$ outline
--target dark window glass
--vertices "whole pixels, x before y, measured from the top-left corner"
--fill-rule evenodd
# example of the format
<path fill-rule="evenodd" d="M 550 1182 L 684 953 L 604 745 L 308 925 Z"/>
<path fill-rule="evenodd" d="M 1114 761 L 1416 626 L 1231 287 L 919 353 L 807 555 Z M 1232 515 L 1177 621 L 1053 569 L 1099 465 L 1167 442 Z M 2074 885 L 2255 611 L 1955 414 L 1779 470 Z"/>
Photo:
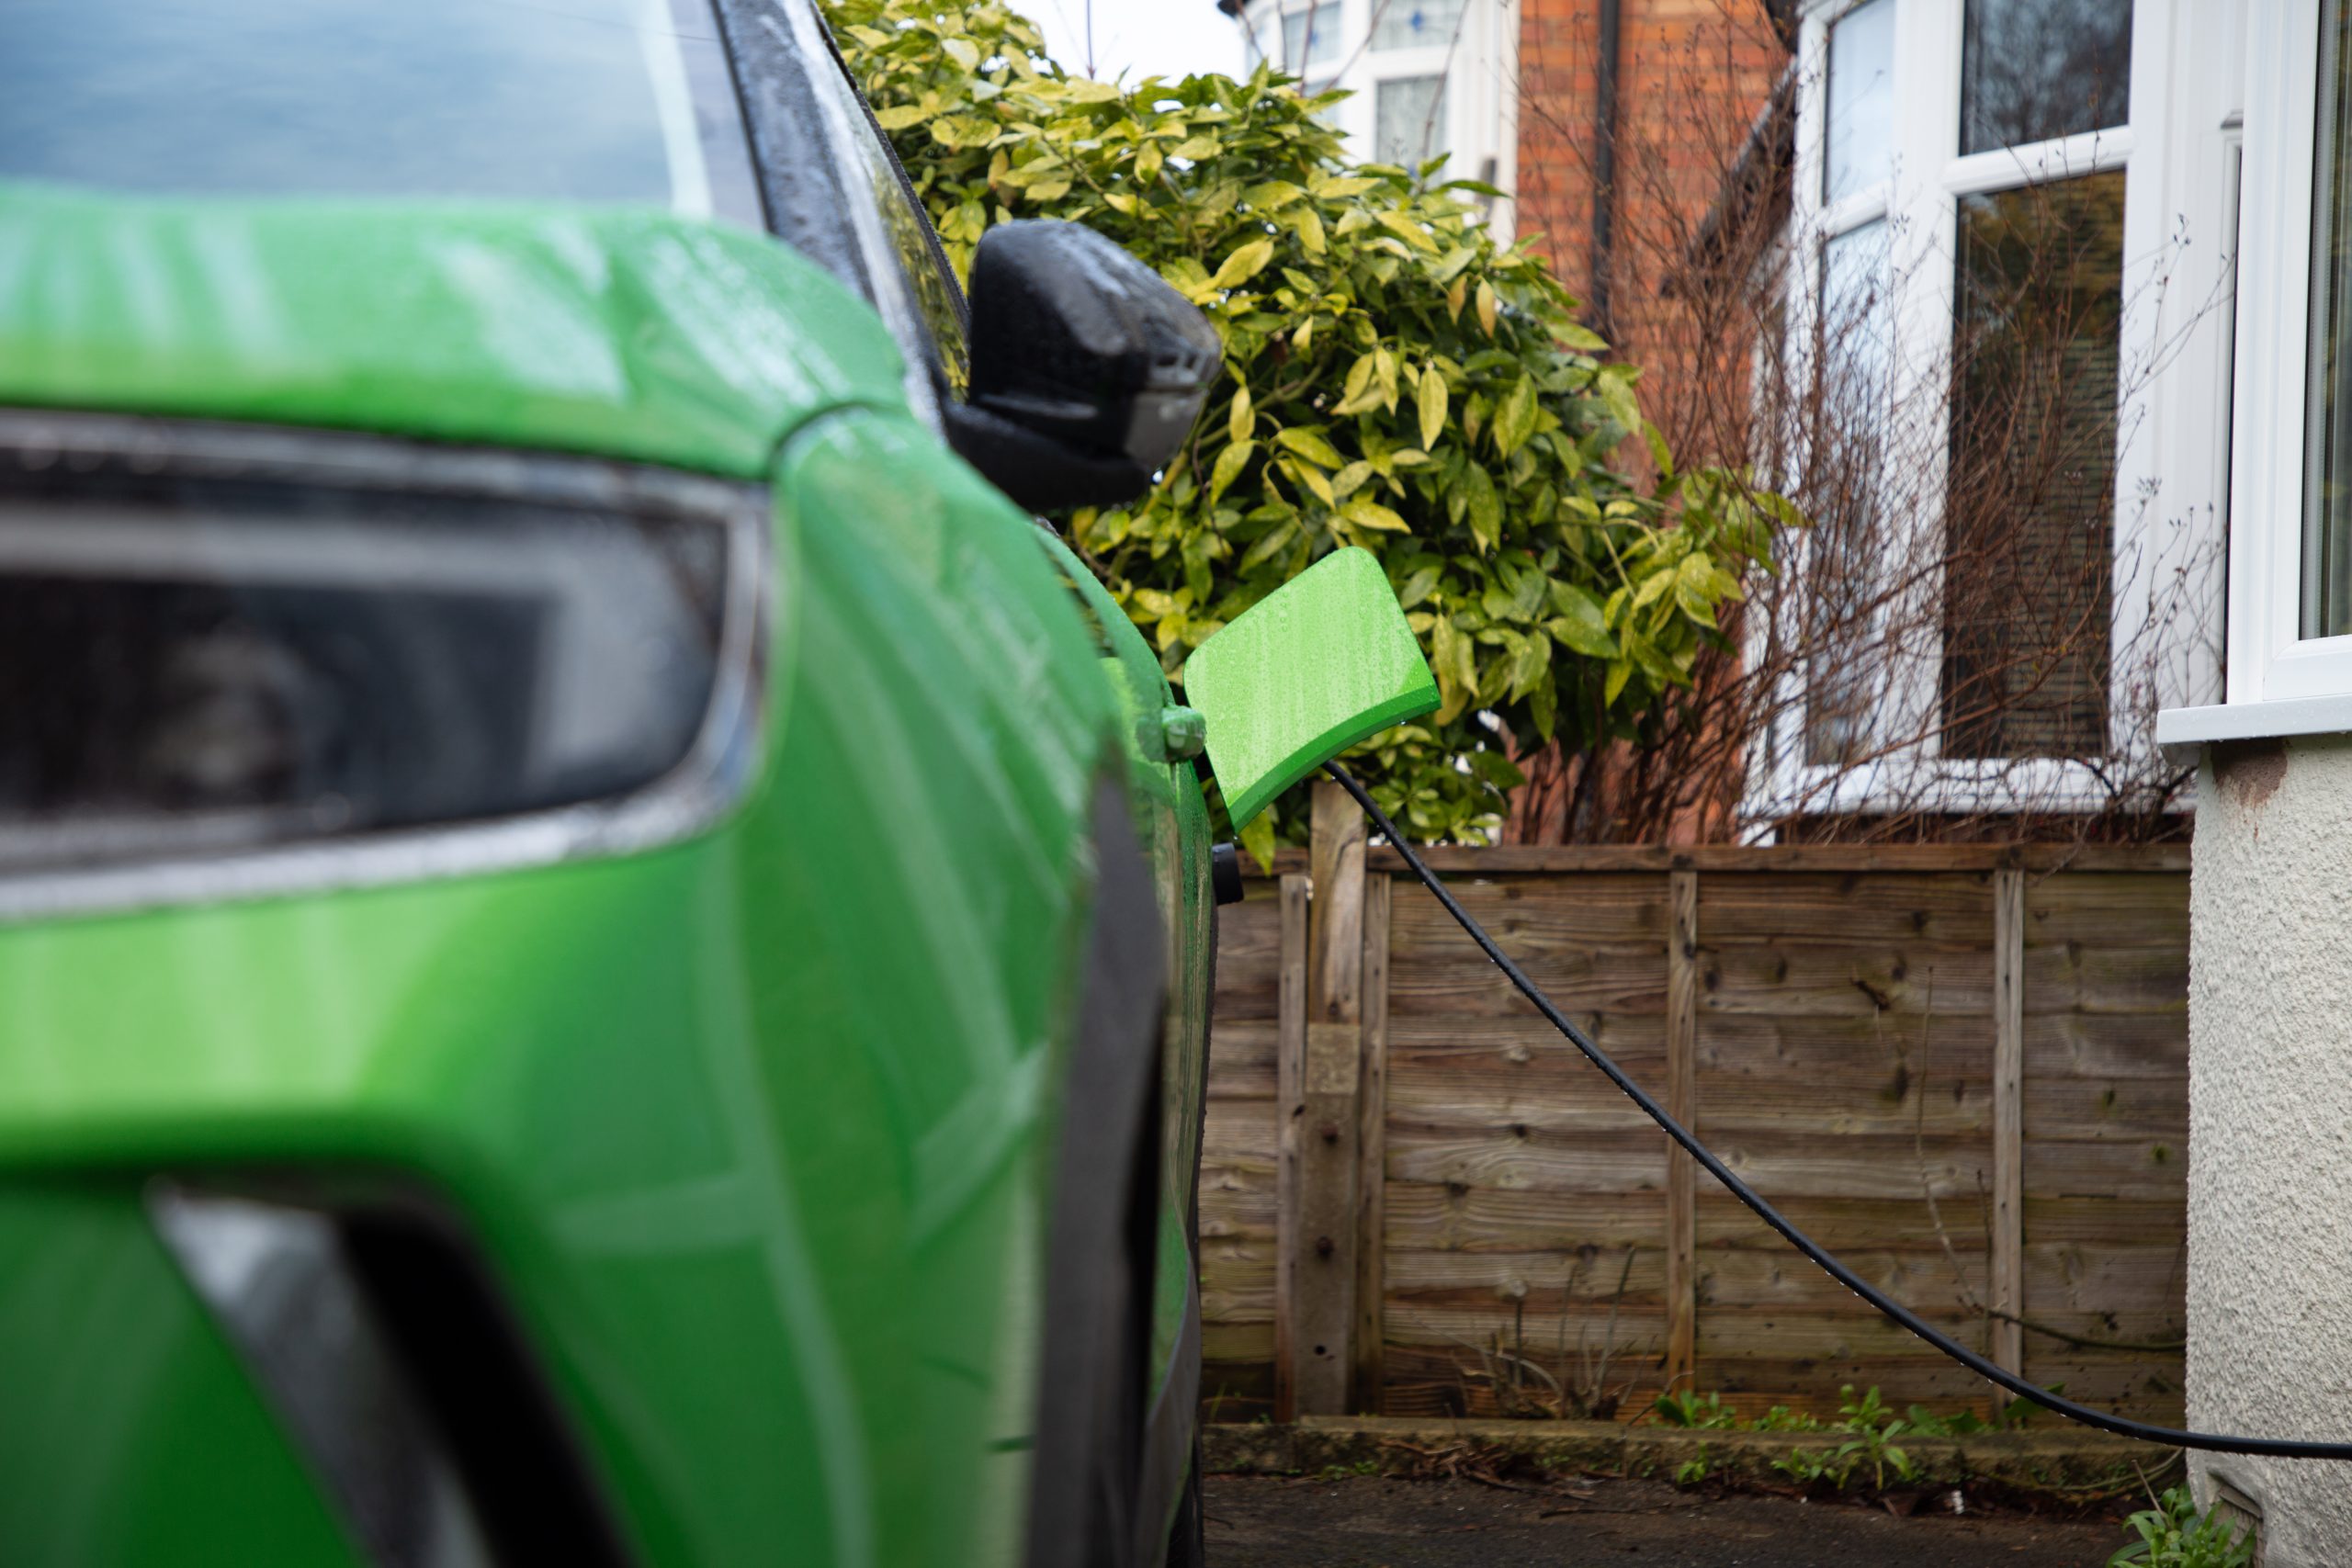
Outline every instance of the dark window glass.
<path fill-rule="evenodd" d="M 13 0 L 0 9 L 0 175 L 131 190 L 216 194 L 517 197 L 640 203 L 755 223 L 760 220 L 726 62 L 701 1 L 576 0 L 548 6 L 442 0 Z"/>
<path fill-rule="evenodd" d="M 2327 0 L 2323 14 L 2314 184 L 2301 632 L 2305 638 L 2352 634 L 2352 10 L 2337 0 Z"/>
<path fill-rule="evenodd" d="M 968 382 L 968 350 L 964 303 L 960 288 L 946 269 L 944 259 L 935 249 L 928 216 L 899 179 L 895 164 L 873 170 L 876 194 L 893 250 L 908 279 L 918 309 L 938 352 L 941 370 L 952 394 L 961 398 Z M 891 157 L 888 148 L 876 148 L 884 161 Z"/>
<path fill-rule="evenodd" d="M 2094 756 L 2107 750 L 2109 648 L 2125 178 L 2120 171 L 1966 198 L 1960 205 L 1944 623 L 1944 753 L 1958 757 Z"/>
<path fill-rule="evenodd" d="M 1962 152 L 1970 153 L 2023 145 L 2124 124 L 2129 118 L 2132 0 L 1968 0 L 1963 47 Z"/>
<path fill-rule="evenodd" d="M 718 524 L 657 523 L 522 502 L 427 500 L 245 482 L 141 479 L 80 474 L 45 484 L 28 476 L 0 491 L 0 867 L 17 870 L 253 847 L 327 835 L 494 818 L 626 793 L 653 782 L 684 761 L 700 732 L 719 670 L 726 537 Z"/>
<path fill-rule="evenodd" d="M 883 227 L 880 242 L 892 254 L 933 353 L 933 360 L 951 393 L 960 398 L 969 379 L 965 300 L 937 246 L 928 214 L 923 210 L 894 152 L 829 40 L 824 51 L 833 60 L 811 59 L 811 70 L 818 93 L 826 96 L 856 165 L 843 174 L 867 185 Z"/>

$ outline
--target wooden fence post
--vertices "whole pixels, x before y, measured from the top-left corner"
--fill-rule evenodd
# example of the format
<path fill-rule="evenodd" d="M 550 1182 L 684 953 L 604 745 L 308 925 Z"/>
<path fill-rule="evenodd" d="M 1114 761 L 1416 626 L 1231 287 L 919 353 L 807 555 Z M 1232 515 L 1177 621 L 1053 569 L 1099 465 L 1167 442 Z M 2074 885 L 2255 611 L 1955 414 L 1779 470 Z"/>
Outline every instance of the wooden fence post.
<path fill-rule="evenodd" d="M 2007 868 L 1994 872 L 1994 1004 L 1992 1255 L 1989 1260 L 1991 1308 L 1996 1314 L 1989 1323 L 1988 1357 L 2006 1371 L 2023 1375 L 2022 1327 L 2017 1319 L 2023 1312 L 2022 1243 L 2022 1145 L 2024 872 Z"/>
<path fill-rule="evenodd" d="M 1685 1126 L 1692 1127 L 1695 1112 L 1698 942 L 1698 874 L 1690 871 L 1669 872 L 1671 918 L 1668 950 L 1667 1111 Z M 1695 1161 L 1678 1145 L 1668 1150 L 1667 1198 L 1667 1345 L 1663 1377 L 1669 1391 L 1692 1377 L 1695 1353 Z"/>
<path fill-rule="evenodd" d="M 1281 1136 L 1277 1351 L 1287 1365 L 1287 1379 L 1278 1370 L 1278 1416 L 1346 1414 L 1357 1369 L 1354 1352 L 1359 1224 L 1358 1175 L 1363 1057 L 1363 986 L 1365 818 L 1338 784 L 1320 781 L 1314 786 L 1304 998 L 1297 1024 L 1285 990 L 1279 1078 Z"/>

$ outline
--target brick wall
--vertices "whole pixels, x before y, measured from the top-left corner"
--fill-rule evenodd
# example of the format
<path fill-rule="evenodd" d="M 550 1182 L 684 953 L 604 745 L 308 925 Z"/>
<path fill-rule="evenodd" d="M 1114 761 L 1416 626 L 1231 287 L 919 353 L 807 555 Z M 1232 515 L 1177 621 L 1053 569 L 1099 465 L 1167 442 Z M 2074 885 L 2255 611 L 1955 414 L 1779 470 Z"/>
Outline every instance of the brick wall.
<path fill-rule="evenodd" d="M 1733 455 L 1706 449 L 1742 442 L 1745 423 L 1725 428 L 1722 378 L 1728 370 L 1747 386 L 1745 323 L 1671 288 L 1790 58 L 1762 0 L 1622 0 L 1619 47 L 1615 221 L 1606 323 L 1623 356 L 1645 367 L 1644 393 L 1652 416 L 1690 457 Z M 1596 298 L 1592 267 L 1595 124 L 1600 49 L 1601 0 L 1521 0 L 1521 93 L 1518 160 L 1519 231 L 1543 234 L 1540 245 L 1572 290 L 1589 302 Z"/>

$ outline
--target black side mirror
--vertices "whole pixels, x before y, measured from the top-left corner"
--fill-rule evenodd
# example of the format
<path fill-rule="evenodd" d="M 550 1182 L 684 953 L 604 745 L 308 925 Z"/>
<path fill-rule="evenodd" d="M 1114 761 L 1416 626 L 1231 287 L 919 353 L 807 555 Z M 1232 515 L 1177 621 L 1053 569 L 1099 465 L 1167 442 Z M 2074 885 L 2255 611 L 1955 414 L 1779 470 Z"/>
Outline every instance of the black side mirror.
<path fill-rule="evenodd" d="M 1023 220 L 999 225 L 982 236 L 970 266 L 970 373 L 967 397 L 946 412 L 950 441 L 958 453 L 1023 507 L 1037 513 L 1125 502 L 1142 493 L 1186 440 L 1221 361 L 1221 340 L 1204 317 L 1147 265 L 1081 224 Z"/>

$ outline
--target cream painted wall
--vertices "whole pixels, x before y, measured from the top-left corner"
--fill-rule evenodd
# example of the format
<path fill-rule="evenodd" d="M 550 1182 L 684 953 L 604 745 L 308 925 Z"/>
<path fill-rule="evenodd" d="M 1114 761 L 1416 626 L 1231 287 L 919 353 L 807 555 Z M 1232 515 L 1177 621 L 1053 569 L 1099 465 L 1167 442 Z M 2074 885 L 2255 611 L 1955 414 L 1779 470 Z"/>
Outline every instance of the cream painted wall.
<path fill-rule="evenodd" d="M 2192 882 L 2188 1412 L 2192 1427 L 2242 1434 L 2352 1440 L 2352 739 L 2314 739 L 2209 748 L 2200 769 Z M 2265 1515 L 2266 1568 L 2340 1568 L 2352 1562 L 2352 1465 L 2192 1454 L 2200 1503 L 2213 1500 L 2217 1477 L 2254 1501 Z"/>

